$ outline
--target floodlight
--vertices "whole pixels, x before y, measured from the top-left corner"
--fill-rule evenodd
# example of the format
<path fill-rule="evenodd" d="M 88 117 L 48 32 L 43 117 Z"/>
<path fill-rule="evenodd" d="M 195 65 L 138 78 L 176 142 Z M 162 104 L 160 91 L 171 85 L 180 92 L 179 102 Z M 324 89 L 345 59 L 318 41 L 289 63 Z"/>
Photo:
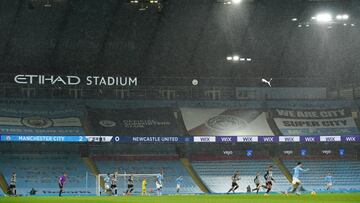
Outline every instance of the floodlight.
<path fill-rule="evenodd" d="M 241 3 L 242 0 L 232 0 L 232 3 L 237 4 Z"/>
<path fill-rule="evenodd" d="M 331 14 L 329 13 L 319 13 L 321 14 L 317 14 L 315 17 L 316 21 L 320 23 L 327 23 L 331 22 L 333 18 Z"/>
<path fill-rule="evenodd" d="M 345 14 L 343 15 L 342 16 L 343 21 L 344 20 L 348 20 L 349 19 L 349 15 Z"/>

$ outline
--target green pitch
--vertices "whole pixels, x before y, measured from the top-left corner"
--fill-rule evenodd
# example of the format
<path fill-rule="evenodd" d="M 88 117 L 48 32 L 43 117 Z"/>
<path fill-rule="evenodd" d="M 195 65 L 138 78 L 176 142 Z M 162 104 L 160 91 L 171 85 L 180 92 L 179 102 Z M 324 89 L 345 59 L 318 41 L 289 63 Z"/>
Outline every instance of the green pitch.
<path fill-rule="evenodd" d="M 360 193 L 354 193 L 352 194 L 320 194 L 313 196 L 306 194 L 301 196 L 289 195 L 290 196 L 282 195 L 272 195 L 265 197 L 262 195 L 209 195 L 167 196 L 163 196 L 159 197 L 155 196 L 140 197 L 138 196 L 126 197 L 122 196 L 114 197 L 42 197 L 0 197 L 0 203 L 341 203 L 360 203 Z"/>

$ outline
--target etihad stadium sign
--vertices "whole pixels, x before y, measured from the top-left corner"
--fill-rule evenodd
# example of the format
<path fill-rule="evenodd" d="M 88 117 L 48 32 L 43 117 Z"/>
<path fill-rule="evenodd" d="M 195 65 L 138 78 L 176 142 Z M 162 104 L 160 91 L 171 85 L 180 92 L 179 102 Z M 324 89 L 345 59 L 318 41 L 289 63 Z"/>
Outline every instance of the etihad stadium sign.
<path fill-rule="evenodd" d="M 71 75 L 71 76 L 47 75 L 16 75 L 14 78 L 15 83 L 19 84 L 34 85 L 59 85 L 74 86 L 78 85 L 95 86 L 138 86 L 138 77 L 118 76 L 85 76 L 83 77 Z"/>

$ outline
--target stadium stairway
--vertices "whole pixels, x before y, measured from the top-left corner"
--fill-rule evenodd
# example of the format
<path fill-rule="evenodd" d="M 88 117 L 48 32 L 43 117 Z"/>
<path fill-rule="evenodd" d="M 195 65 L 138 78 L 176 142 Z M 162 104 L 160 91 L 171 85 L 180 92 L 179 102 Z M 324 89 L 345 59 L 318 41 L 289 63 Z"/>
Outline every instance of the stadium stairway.
<path fill-rule="evenodd" d="M 90 172 L 96 176 L 100 174 L 99 170 L 96 165 L 94 161 L 89 157 L 82 157 L 82 159 L 90 171 Z M 100 179 L 100 184 L 101 188 L 103 188 L 104 190 L 105 184 L 105 183 L 103 179 Z"/>
<path fill-rule="evenodd" d="M 272 160 L 208 160 L 201 160 L 197 159 L 191 161 L 192 165 L 194 169 L 206 185 L 209 190 L 213 193 L 226 193 L 231 186 L 231 177 L 236 170 L 240 170 L 240 175 L 239 188 L 237 192 L 245 193 L 248 185 L 252 188 L 254 188 L 254 182 L 253 182 L 256 172 L 260 172 L 261 176 L 261 182 L 264 183 L 263 175 L 269 164 L 273 164 Z M 273 172 L 274 178 L 276 181 L 273 187 L 273 192 L 279 192 L 287 190 L 290 186 L 288 181 L 281 172 L 276 165 L 274 165 Z M 264 192 L 263 188 L 260 192 Z"/>
<path fill-rule="evenodd" d="M 290 183 L 292 182 L 292 176 L 290 172 L 283 162 L 279 157 L 275 156 L 273 157 L 271 157 L 271 158 L 278 168 L 280 170 Z"/>
<path fill-rule="evenodd" d="M 0 188 L 3 192 L 5 195 L 7 192 L 8 185 L 6 180 L 1 170 L 0 172 Z"/>
<path fill-rule="evenodd" d="M 181 158 L 180 160 L 184 167 L 187 171 L 191 177 L 201 190 L 205 193 L 210 193 L 209 189 L 208 189 L 199 176 L 193 168 L 190 162 L 187 158 Z"/>

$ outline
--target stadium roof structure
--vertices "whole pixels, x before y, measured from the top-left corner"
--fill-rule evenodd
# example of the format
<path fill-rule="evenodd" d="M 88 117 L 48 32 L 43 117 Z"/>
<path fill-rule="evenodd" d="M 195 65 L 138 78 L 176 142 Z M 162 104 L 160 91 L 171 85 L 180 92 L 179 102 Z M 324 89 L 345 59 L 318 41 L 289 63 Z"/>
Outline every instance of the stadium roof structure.
<path fill-rule="evenodd" d="M 16 0 L 2 0 L 0 6 L 0 61 L 2 73 L 21 74 L 85 74 L 90 72 L 94 74 L 123 74 L 141 76 L 225 77 L 232 78 L 264 77 L 281 78 L 304 78 L 315 77 L 340 79 L 346 83 L 356 81 L 360 73 L 360 42 L 359 25 L 360 1 L 355 0 L 335 1 L 291 0 L 262 0 L 244 1 L 238 4 L 225 4 L 215 0 L 163 0 L 155 1 L 97 0 L 78 1 L 68 0 Z M 335 22 L 337 15 L 347 15 L 346 20 L 329 25 L 317 24 L 312 17 L 323 11 L 329 12 Z M 230 56 L 236 60 L 227 60 Z"/>

